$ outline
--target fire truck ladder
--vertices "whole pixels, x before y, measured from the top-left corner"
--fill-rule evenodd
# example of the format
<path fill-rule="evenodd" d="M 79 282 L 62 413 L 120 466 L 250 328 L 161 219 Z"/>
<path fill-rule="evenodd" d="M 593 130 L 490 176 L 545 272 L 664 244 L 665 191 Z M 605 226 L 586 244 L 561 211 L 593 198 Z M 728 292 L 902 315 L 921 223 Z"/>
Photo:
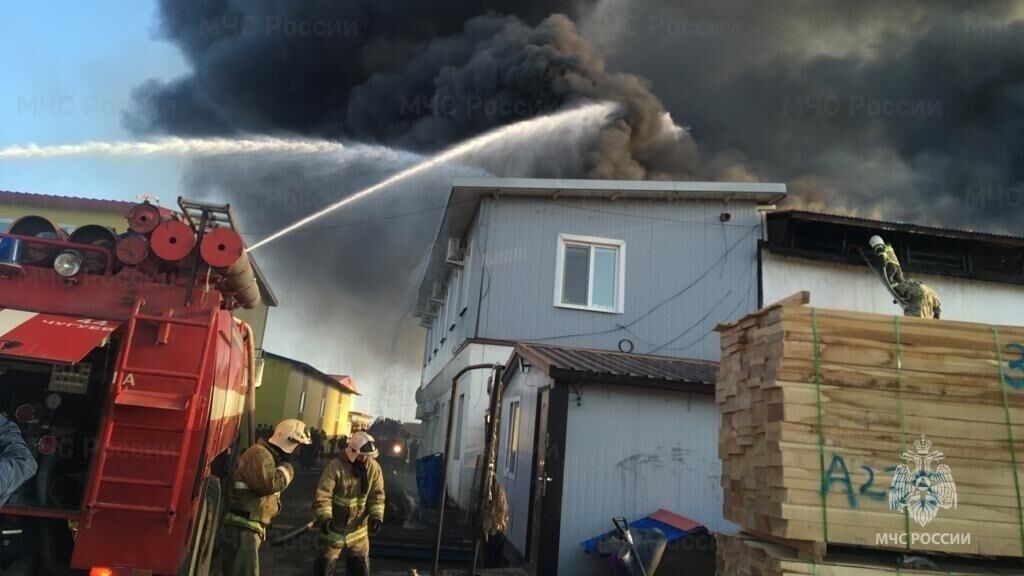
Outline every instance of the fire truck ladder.
<path fill-rule="evenodd" d="M 204 321 L 142 314 L 141 309 L 144 303 L 141 299 L 136 303 L 128 323 L 124 344 L 111 389 L 112 393 L 96 456 L 96 473 L 86 500 L 86 527 L 90 526 L 94 514 L 100 510 L 166 514 L 169 534 L 173 529 L 179 497 L 187 481 L 190 485 L 192 478 L 186 478 L 185 469 L 191 446 L 192 432 L 206 378 L 206 368 L 214 338 L 217 309 L 211 310 Z M 198 369 L 195 373 L 182 371 L 132 366 L 130 362 L 131 353 L 135 345 L 137 325 L 140 321 L 157 324 L 159 334 L 173 325 L 188 330 L 203 330 L 203 342 Z M 175 472 L 171 481 L 106 474 L 111 454 L 132 458 L 173 458 Z M 105 490 L 106 500 L 100 500 L 101 488 L 112 485 L 132 485 L 170 489 L 170 496 L 166 505 L 141 504 L 122 501 L 109 497 L 118 491 Z M 180 435 L 177 450 L 167 450 L 112 443 L 118 429 L 127 429 Z M 131 407 L 148 410 L 185 412 L 183 428 L 126 422 L 119 418 L 118 407 Z M 183 394 L 172 393 L 136 388 L 134 379 L 140 377 L 170 378 L 191 382 L 191 390 Z"/>
<path fill-rule="evenodd" d="M 237 229 L 233 215 L 230 210 L 230 204 L 219 204 L 189 200 L 179 197 L 178 204 L 185 219 L 197 234 L 216 227 L 226 227 Z"/>
<path fill-rule="evenodd" d="M 225 227 L 235 230 L 238 229 L 230 209 L 230 204 L 219 204 L 189 200 L 179 197 L 178 204 L 186 221 L 196 234 L 195 246 L 200 246 L 206 233 L 214 228 Z M 200 253 L 196 250 L 190 269 L 185 301 L 186 305 L 191 304 L 194 287 L 200 261 Z"/>

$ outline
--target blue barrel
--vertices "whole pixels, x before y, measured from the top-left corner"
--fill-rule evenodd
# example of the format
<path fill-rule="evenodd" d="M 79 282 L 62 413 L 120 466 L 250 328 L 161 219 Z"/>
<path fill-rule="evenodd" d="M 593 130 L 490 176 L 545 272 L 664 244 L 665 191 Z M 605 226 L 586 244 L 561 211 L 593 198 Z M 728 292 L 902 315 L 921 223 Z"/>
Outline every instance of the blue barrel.
<path fill-rule="evenodd" d="M 22 245 L 21 240 L 9 237 L 0 238 L 0 262 L 14 264 L 20 261 L 22 250 Z"/>
<path fill-rule="evenodd" d="M 442 475 L 443 457 L 442 453 L 437 453 L 417 459 L 415 463 L 417 486 L 421 509 L 435 509 L 439 507 L 442 489 Z"/>

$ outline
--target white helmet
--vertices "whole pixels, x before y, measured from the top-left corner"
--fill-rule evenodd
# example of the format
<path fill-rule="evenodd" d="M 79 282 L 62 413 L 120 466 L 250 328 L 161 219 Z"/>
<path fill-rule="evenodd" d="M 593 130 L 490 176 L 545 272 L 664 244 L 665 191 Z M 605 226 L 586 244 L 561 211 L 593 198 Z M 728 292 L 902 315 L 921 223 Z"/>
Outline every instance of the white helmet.
<path fill-rule="evenodd" d="M 309 446 L 312 442 L 305 423 L 297 419 L 286 419 L 277 424 L 273 434 L 269 441 L 283 451 L 290 454 L 301 444 Z"/>
<path fill-rule="evenodd" d="M 353 458 L 361 454 L 365 455 L 371 458 L 377 458 L 379 454 L 374 438 L 365 431 L 357 431 L 350 436 L 348 443 L 347 450 Z"/>
<path fill-rule="evenodd" d="M 869 240 L 869 244 L 872 248 L 876 248 L 880 246 L 884 246 L 884 241 L 879 235 L 873 235 Z"/>

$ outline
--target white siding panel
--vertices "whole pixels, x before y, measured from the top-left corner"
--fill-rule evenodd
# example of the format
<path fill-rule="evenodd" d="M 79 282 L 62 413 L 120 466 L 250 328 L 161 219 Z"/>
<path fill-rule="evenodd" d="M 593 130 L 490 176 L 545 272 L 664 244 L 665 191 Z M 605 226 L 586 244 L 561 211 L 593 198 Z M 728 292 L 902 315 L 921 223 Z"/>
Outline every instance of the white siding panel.
<path fill-rule="evenodd" d="M 458 395 L 465 394 L 465 412 L 462 424 L 462 448 L 459 460 L 449 458 L 448 475 L 448 488 L 450 496 L 457 501 L 462 509 L 468 509 L 476 460 L 483 452 L 485 435 L 484 415 L 488 405 L 487 382 L 490 372 L 485 369 L 464 374 L 459 380 Z M 457 372 L 468 365 L 482 363 L 505 363 L 512 351 L 511 347 L 479 344 L 469 344 L 446 366 L 433 379 L 420 393 L 426 401 L 437 401 L 438 410 L 434 416 L 424 420 L 422 436 L 425 443 L 420 454 L 425 455 L 444 451 L 448 412 L 459 401 L 451 402 L 451 380 Z M 453 429 L 453 447 L 455 433 Z"/>
<path fill-rule="evenodd" d="M 603 568 L 601 561 L 584 553 L 580 543 L 612 528 L 612 518 L 620 515 L 634 521 L 663 508 L 700 522 L 715 531 L 735 532 L 738 528 L 724 519 L 718 453 L 718 413 L 713 397 L 708 396 L 597 385 L 582 386 L 581 406 L 577 408 L 574 394 L 570 393 L 569 404 L 559 560 L 559 574 L 565 576 L 599 574 Z"/>
<path fill-rule="evenodd" d="M 636 353 L 715 360 L 719 357 L 719 342 L 713 327 L 752 312 L 757 306 L 756 248 L 761 224 L 753 202 L 673 202 L 657 201 L 545 200 L 503 197 L 483 200 L 480 250 L 486 267 L 481 295 L 479 337 L 512 341 L 536 342 L 616 351 L 621 340 L 630 340 Z M 626 248 L 623 314 L 566 309 L 554 306 L 552 296 L 555 289 L 559 233 L 625 241 Z M 720 215 L 729 212 L 729 223 L 722 223 Z"/>
<path fill-rule="evenodd" d="M 878 278 L 867 266 L 854 266 L 773 254 L 765 251 L 763 255 L 763 294 L 765 305 L 770 304 L 802 290 L 810 290 L 812 306 L 886 314 L 902 314 L 901 309 L 896 305 Z M 1024 325 L 1024 286 L 922 274 L 907 274 L 911 278 L 923 281 L 937 292 L 942 302 L 942 319 L 997 324 Z"/>

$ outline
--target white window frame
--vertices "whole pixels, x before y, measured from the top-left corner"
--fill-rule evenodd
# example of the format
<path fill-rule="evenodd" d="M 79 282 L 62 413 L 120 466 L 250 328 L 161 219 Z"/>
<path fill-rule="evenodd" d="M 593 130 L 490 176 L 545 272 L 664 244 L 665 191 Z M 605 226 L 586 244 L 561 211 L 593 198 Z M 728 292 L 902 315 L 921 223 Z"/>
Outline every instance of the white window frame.
<path fill-rule="evenodd" d="M 559 234 L 558 238 L 556 262 L 556 274 L 554 296 L 554 306 L 562 308 L 618 314 L 624 313 L 624 304 L 626 257 L 626 244 L 624 240 L 620 240 L 596 237 L 565 234 Z M 568 245 L 604 248 L 613 248 L 617 250 L 615 288 L 615 304 L 613 308 L 607 308 L 590 305 L 582 305 L 563 303 L 562 298 L 564 283 L 565 252 Z M 588 281 L 588 302 L 592 302 L 593 296 L 593 270 L 594 250 L 591 249 L 588 269 L 591 275 Z"/>
<path fill-rule="evenodd" d="M 520 396 L 515 396 L 507 399 L 505 417 L 507 424 L 506 428 L 505 443 L 504 441 L 506 451 L 503 469 L 505 476 L 514 481 L 518 470 L 519 446 L 522 435 L 521 423 L 522 417 L 522 404 Z M 513 422 L 511 417 L 513 404 L 518 406 L 516 421 Z M 516 442 L 515 451 L 515 459 L 512 458 L 512 444 L 513 432 L 515 432 L 515 438 Z"/>
<path fill-rule="evenodd" d="M 304 411 L 307 398 L 307 390 L 303 389 L 300 392 L 298 411 L 298 419 L 304 419 Z"/>
<path fill-rule="evenodd" d="M 320 407 L 319 414 L 320 419 L 324 418 L 326 408 L 327 400 L 327 391 L 326 386 L 322 391 Z"/>

